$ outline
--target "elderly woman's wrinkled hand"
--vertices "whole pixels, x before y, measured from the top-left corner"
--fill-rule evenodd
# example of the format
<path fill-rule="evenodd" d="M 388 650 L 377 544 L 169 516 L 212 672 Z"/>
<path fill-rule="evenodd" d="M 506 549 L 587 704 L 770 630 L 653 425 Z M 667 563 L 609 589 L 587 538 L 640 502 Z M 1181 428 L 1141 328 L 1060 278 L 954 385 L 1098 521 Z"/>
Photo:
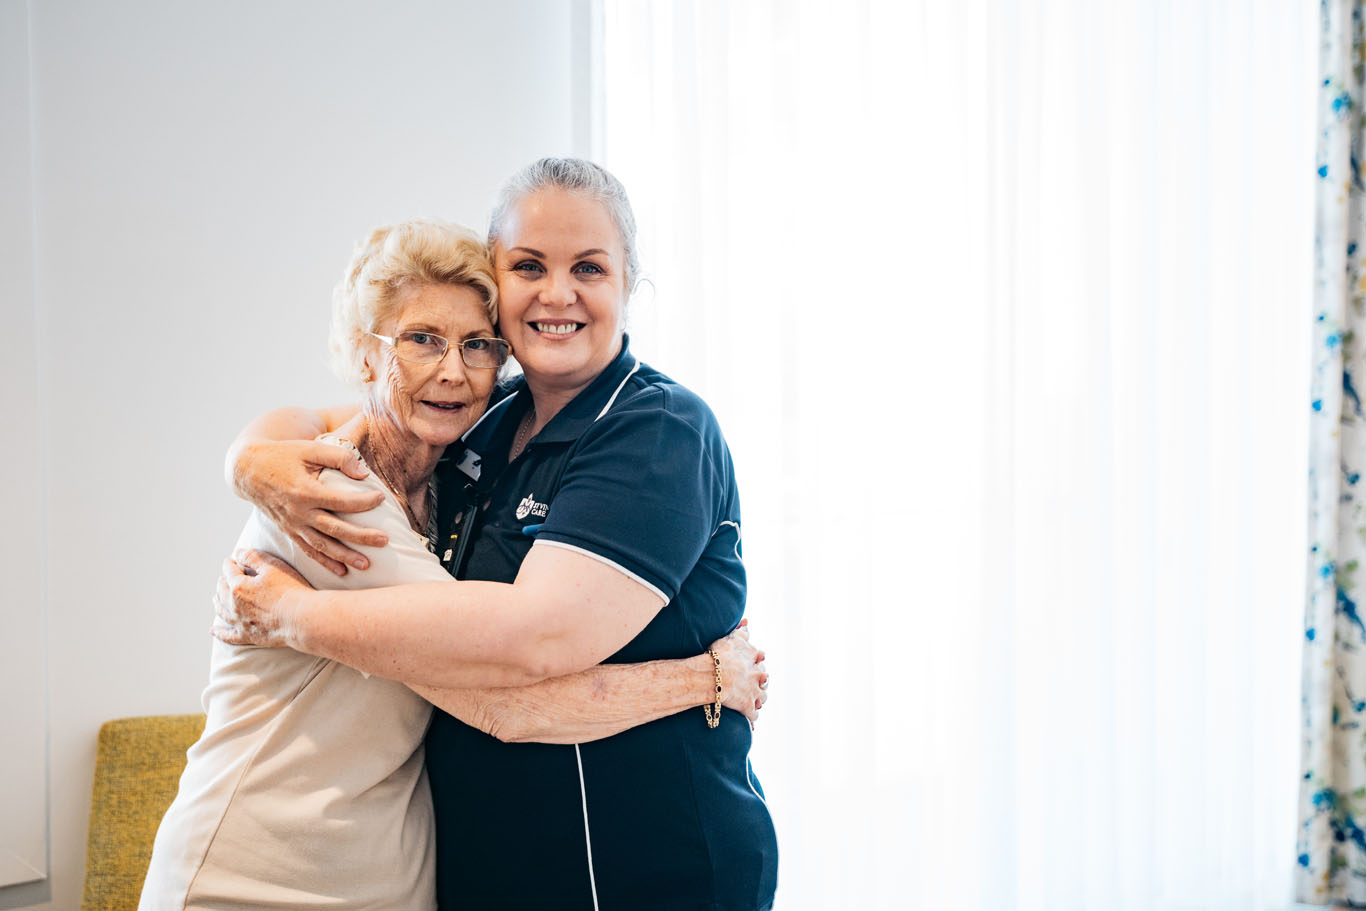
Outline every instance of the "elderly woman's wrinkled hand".
<path fill-rule="evenodd" d="M 236 486 L 253 502 L 310 557 L 337 575 L 346 575 L 348 564 L 358 569 L 368 569 L 368 559 L 342 542 L 383 547 L 388 541 L 381 532 L 342 520 L 336 513 L 360 512 L 374 508 L 384 497 L 378 490 L 371 494 L 348 493 L 328 488 L 317 477 L 324 468 L 334 468 L 360 480 L 368 474 L 363 464 L 347 449 L 317 441 L 279 441 L 254 444 L 246 449 L 239 464 Z"/>
<path fill-rule="evenodd" d="M 746 619 L 727 636 L 714 642 L 711 646 L 721 660 L 723 687 L 722 698 L 724 707 L 744 713 L 753 728 L 757 723 L 759 711 L 767 700 L 769 679 L 765 663 L 766 654 L 750 643 L 749 638 L 748 620 Z"/>
<path fill-rule="evenodd" d="M 218 581 L 214 599 L 216 619 L 211 631 L 216 638 L 228 644 L 250 646 L 283 647 L 288 645 L 287 629 L 288 611 L 292 596 L 312 591 L 311 587 L 293 567 L 273 555 L 254 550 L 245 550 L 224 561 L 223 572 Z"/>

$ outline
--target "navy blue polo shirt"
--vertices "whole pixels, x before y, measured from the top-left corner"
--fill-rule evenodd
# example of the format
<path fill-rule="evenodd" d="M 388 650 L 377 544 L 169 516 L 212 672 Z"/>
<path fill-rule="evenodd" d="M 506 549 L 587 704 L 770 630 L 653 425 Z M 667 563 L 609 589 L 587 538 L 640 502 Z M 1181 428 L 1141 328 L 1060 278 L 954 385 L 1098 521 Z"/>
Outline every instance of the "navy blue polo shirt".
<path fill-rule="evenodd" d="M 427 739 L 427 763 L 437 815 L 438 893 L 442 908 L 759 909 L 770 907 L 776 884 L 777 847 L 773 824 L 749 762 L 750 729 L 742 714 L 724 710 L 719 728 L 709 730 L 700 707 L 584 745 L 504 744 L 438 710 Z M 442 515 L 458 514 L 472 501 L 474 521 L 462 578 L 512 582 L 532 545 L 566 548 L 612 566 L 657 592 L 666 603 L 649 625 L 607 661 L 630 662 L 694 656 L 738 625 L 746 599 L 740 541 L 740 510 L 731 457 L 714 415 L 698 396 L 633 358 L 625 341 L 620 354 L 597 379 L 559 412 L 510 465 L 506 460 L 516 429 L 532 402 L 520 379 L 512 384 L 465 439 L 465 452 L 447 462 L 442 496 L 464 490 L 467 503 L 443 504 Z"/>

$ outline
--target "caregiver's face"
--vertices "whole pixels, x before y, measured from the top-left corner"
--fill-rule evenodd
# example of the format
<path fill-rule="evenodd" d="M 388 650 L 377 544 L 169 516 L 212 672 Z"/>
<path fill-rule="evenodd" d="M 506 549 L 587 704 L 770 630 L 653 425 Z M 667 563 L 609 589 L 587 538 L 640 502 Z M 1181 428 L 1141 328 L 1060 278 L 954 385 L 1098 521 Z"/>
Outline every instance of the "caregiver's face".
<path fill-rule="evenodd" d="M 499 372 L 495 369 L 470 367 L 464 364 L 458 343 L 475 338 L 486 338 L 496 335 L 479 292 L 468 286 L 445 284 L 416 284 L 400 290 L 394 316 L 377 330 L 380 334 L 396 338 L 404 333 L 417 333 L 416 340 L 427 343 L 429 336 L 443 336 L 450 346 L 438 363 L 420 364 L 399 358 L 388 344 L 380 343 L 366 358 L 375 379 L 369 390 L 376 409 L 387 415 L 395 425 L 429 445 L 443 446 L 456 441 L 482 414 Z"/>
<path fill-rule="evenodd" d="M 584 386 L 604 370 L 620 350 L 626 294 L 624 277 L 625 257 L 621 236 L 603 204 L 585 196 L 551 187 L 523 197 L 506 216 L 494 253 L 499 290 L 499 325 L 532 386 L 572 389 Z"/>

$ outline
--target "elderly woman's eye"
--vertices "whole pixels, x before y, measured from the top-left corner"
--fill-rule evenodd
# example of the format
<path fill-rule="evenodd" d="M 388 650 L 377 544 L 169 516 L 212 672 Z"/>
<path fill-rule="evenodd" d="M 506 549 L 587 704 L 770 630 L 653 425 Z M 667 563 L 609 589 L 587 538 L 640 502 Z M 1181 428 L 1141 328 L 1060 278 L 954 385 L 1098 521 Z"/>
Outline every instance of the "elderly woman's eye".
<path fill-rule="evenodd" d="M 541 264 L 533 260 L 524 260 L 513 265 L 512 269 L 515 271 L 530 273 L 539 273 L 542 269 Z"/>
<path fill-rule="evenodd" d="M 428 332 L 420 331 L 408 331 L 400 334 L 397 350 L 400 355 L 409 359 L 429 357 L 438 357 L 444 352 L 446 344 L 443 338 Z"/>
<path fill-rule="evenodd" d="M 471 351 L 486 351 L 491 345 L 491 340 L 486 338 L 475 338 L 464 341 L 464 345 L 465 349 Z"/>
<path fill-rule="evenodd" d="M 605 274 L 605 270 L 595 263 L 589 262 L 581 262 L 575 266 L 575 271 L 580 273 L 589 274 Z"/>

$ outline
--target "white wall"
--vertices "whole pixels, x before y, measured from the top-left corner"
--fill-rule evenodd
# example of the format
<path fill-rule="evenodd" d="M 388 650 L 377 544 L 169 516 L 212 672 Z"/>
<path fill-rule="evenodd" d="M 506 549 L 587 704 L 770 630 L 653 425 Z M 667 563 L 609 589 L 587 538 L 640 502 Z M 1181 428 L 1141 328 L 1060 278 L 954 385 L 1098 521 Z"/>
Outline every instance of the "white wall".
<path fill-rule="evenodd" d="M 5 473 L 6 520 L 0 523 L 0 579 L 4 579 L 0 615 L 0 739 L 5 774 L 0 775 L 0 884 L 39 882 L 39 892 L 47 873 L 46 736 L 45 674 L 41 604 L 41 491 L 40 424 L 33 273 L 33 218 L 27 5 L 24 0 L 0 0 L 0 317 L 8 337 L 0 363 L 0 389 L 6 390 L 0 463 Z"/>
<path fill-rule="evenodd" d="M 498 179 L 539 154 L 574 152 L 583 141 L 581 55 L 571 45 L 584 6 L 553 1 L 371 4 L 322 0 L 217 4 L 123 0 L 119 3 L 29 0 L 33 225 L 32 292 L 7 280 L 5 314 L 12 349 L 25 347 L 36 314 L 36 361 L 12 360 L 3 378 L 6 411 L 20 417 L 0 463 L 19 490 L 38 490 L 37 473 L 48 478 L 39 509 L 21 510 L 18 544 L 28 540 L 47 562 L 17 593 L 7 578 L 3 621 L 11 624 L 38 585 L 44 586 L 50 701 L 51 901 L 33 907 L 74 910 L 79 904 L 96 733 L 102 721 L 123 716 L 198 711 L 208 652 L 212 585 L 247 510 L 221 483 L 222 452 L 240 424 L 269 405 L 330 403 L 350 396 L 325 370 L 328 294 L 356 239 L 375 223 L 420 214 L 440 214 L 481 228 Z M 34 901 L 38 893 L 0 890 L 0 907 Z M 24 185 L 6 154 L 3 188 Z M 6 214 L 3 241 L 23 233 Z M 38 375 L 37 391 L 15 377 L 26 372 Z"/>

